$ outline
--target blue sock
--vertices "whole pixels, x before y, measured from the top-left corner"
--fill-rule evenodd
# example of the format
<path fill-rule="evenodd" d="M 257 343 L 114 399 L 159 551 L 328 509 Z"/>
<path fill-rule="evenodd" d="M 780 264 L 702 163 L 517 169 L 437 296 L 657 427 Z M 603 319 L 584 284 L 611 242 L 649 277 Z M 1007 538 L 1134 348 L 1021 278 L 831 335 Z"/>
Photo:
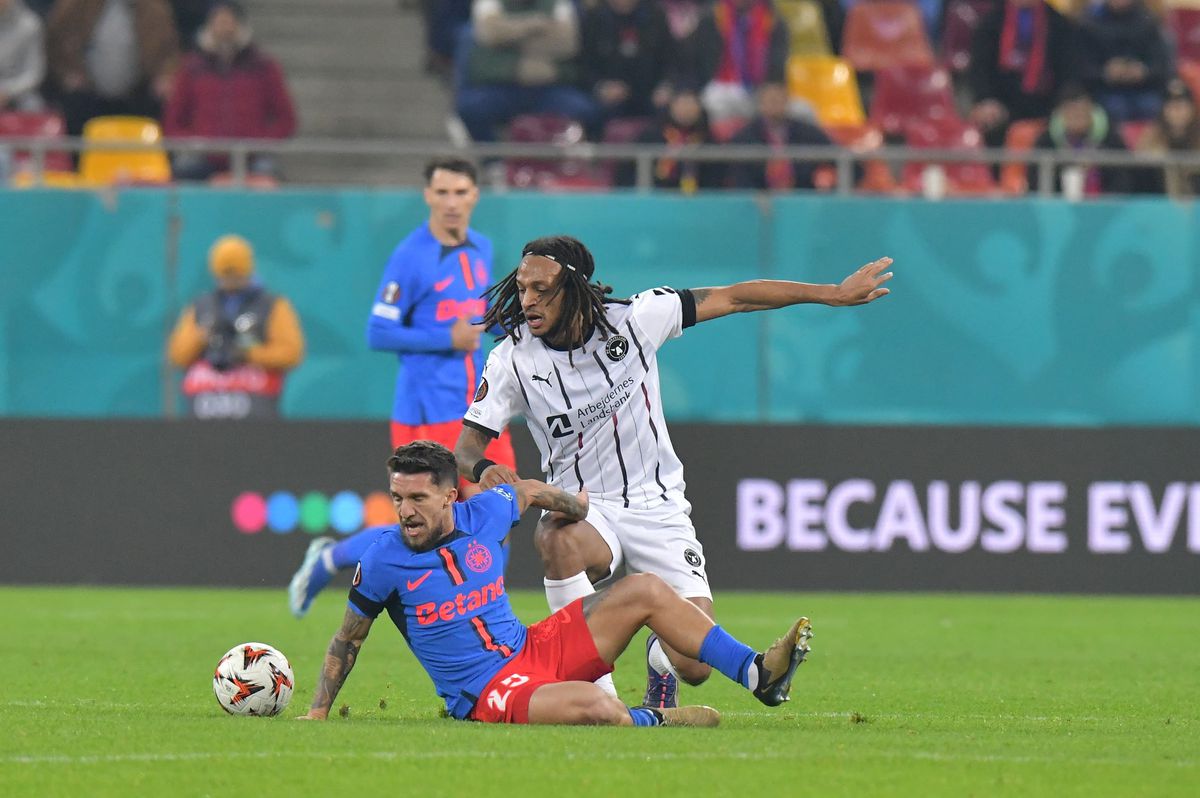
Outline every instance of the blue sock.
<path fill-rule="evenodd" d="M 654 710 L 642 707 L 628 707 L 628 710 L 635 726 L 657 726 L 662 724 L 662 716 Z"/>
<path fill-rule="evenodd" d="M 353 567 L 359 562 L 366 551 L 379 537 L 393 527 L 387 526 L 379 526 L 377 527 L 370 527 L 340 541 L 334 545 L 331 554 L 332 563 L 337 570 Z"/>
<path fill-rule="evenodd" d="M 714 667 L 730 679 L 748 688 L 749 684 L 749 673 L 757 653 L 730 635 L 720 625 L 714 625 L 707 634 L 700 649 L 699 660 Z"/>

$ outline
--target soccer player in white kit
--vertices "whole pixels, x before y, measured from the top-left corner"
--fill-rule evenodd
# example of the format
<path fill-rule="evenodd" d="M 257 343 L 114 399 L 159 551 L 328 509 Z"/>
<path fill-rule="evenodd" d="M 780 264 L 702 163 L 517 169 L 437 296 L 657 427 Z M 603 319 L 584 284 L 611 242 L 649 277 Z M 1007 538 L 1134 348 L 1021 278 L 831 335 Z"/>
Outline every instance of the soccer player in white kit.
<path fill-rule="evenodd" d="M 520 478 L 512 469 L 484 458 L 486 446 L 516 414 L 524 416 L 539 449 L 546 482 L 569 492 L 587 490 L 591 501 L 585 521 L 572 521 L 552 513 L 542 516 L 534 540 L 544 565 L 546 595 L 551 611 L 558 611 L 619 572 L 656 574 L 713 618 L 713 601 L 705 573 L 703 548 L 697 538 L 684 492 L 683 467 L 672 446 L 662 410 L 656 357 L 659 347 L 694 324 L 734 313 L 773 309 L 803 303 L 849 306 L 866 304 L 888 294 L 891 258 L 882 258 L 857 269 L 837 286 L 757 279 L 722 287 L 679 290 L 663 287 L 644 291 L 627 300 L 610 299 L 611 287 L 591 282 L 595 267 L 591 252 L 575 238 L 560 236 L 535 239 L 524 247 L 519 267 L 491 289 L 485 326 L 499 325 L 506 337 L 489 355 L 455 450 L 460 472 L 485 489 Z M 699 685 L 711 674 L 709 666 L 669 650 L 653 635 L 648 642 L 647 706 L 675 707 L 678 678 Z"/>

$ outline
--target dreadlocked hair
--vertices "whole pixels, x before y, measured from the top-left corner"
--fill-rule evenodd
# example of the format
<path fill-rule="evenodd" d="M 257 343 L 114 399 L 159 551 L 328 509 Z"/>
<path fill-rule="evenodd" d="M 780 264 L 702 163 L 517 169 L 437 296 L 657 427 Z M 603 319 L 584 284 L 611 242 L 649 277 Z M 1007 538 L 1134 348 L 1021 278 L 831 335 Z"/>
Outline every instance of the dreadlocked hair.
<path fill-rule="evenodd" d="M 562 295 L 561 315 L 554 328 L 546 333 L 546 337 L 567 348 L 569 360 L 573 363 L 572 350 L 582 346 L 595 329 L 599 329 L 603 341 L 618 330 L 607 318 L 605 303 L 629 304 L 630 300 L 609 298 L 613 287 L 599 282 L 590 282 L 596 266 L 592 254 L 582 242 L 570 236 L 550 236 L 529 241 L 522 249 L 522 257 L 541 256 L 557 262 L 561 267 L 561 275 L 550 299 Z M 489 328 L 496 324 L 504 331 L 500 338 L 508 337 L 515 341 L 520 340 L 520 327 L 525 321 L 516 283 L 517 273 L 515 269 L 485 294 L 489 307 L 482 323 Z"/>

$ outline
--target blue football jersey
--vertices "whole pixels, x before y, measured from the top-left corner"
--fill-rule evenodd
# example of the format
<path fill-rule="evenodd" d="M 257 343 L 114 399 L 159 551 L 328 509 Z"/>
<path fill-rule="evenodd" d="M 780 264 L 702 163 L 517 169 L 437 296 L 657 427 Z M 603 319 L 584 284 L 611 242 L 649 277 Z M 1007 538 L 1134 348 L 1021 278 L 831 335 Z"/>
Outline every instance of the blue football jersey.
<path fill-rule="evenodd" d="M 453 349 L 450 330 L 461 315 L 476 323 L 482 319 L 487 309 L 483 295 L 491 285 L 493 250 L 491 241 L 474 230 L 468 230 L 464 244 L 451 247 L 439 243 L 425 223 L 399 244 L 386 265 L 371 312 L 367 332 L 368 342 L 372 349 L 396 352 L 403 364 L 397 376 L 392 421 L 409 425 L 442 423 L 461 419 L 476 391 L 483 363 L 483 351 L 464 352 Z"/>
<path fill-rule="evenodd" d="M 470 713 L 481 691 L 502 667 L 525 646 L 526 628 L 514 615 L 504 587 L 504 571 L 507 555 L 502 542 L 521 518 L 514 488 L 503 484 L 453 506 L 455 529 L 435 550 L 418 553 L 409 548 L 397 526 L 379 537 L 360 560 L 348 601 L 351 608 L 362 616 L 375 618 L 385 609 L 436 687 L 451 715 L 462 720 Z"/>

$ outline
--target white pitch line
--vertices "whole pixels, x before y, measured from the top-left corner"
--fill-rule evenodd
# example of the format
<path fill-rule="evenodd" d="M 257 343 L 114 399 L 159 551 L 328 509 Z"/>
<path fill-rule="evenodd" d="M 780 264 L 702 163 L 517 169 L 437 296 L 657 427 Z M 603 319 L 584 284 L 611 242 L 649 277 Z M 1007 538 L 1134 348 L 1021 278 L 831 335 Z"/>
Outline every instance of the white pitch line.
<path fill-rule="evenodd" d="M 1090 716 L 1037 716 L 1006 714 L 944 714 L 915 712 L 911 713 L 862 713 L 868 720 L 903 720 L 972 721 L 981 722 L 992 721 L 1046 723 L 1097 723 L 1117 721 L 1123 722 L 1121 718 Z M 3 702 L 0 706 L 24 708 L 94 708 L 117 709 L 144 709 L 177 705 L 170 702 L 161 702 L 156 704 L 116 702 L 93 699 L 79 699 L 74 701 L 54 700 L 15 700 Z M 855 713 L 849 712 L 804 712 L 794 711 L 787 714 L 792 717 L 836 719 L 848 719 Z M 721 711 L 722 717 L 769 717 L 761 712 Z"/>
<path fill-rule="evenodd" d="M 908 719 L 949 721 L 958 720 L 981 721 L 1009 721 L 1038 723 L 1055 722 L 1082 722 L 1095 723 L 1122 720 L 1114 717 L 1080 716 L 1038 716 L 1014 715 L 903 713 L 860 713 L 866 718 L 866 722 L 879 719 L 890 720 L 904 720 Z M 789 717 L 836 718 L 848 719 L 855 713 L 847 712 L 788 712 Z M 753 712 L 726 711 L 721 710 L 722 717 L 768 717 L 763 712 Z"/>

